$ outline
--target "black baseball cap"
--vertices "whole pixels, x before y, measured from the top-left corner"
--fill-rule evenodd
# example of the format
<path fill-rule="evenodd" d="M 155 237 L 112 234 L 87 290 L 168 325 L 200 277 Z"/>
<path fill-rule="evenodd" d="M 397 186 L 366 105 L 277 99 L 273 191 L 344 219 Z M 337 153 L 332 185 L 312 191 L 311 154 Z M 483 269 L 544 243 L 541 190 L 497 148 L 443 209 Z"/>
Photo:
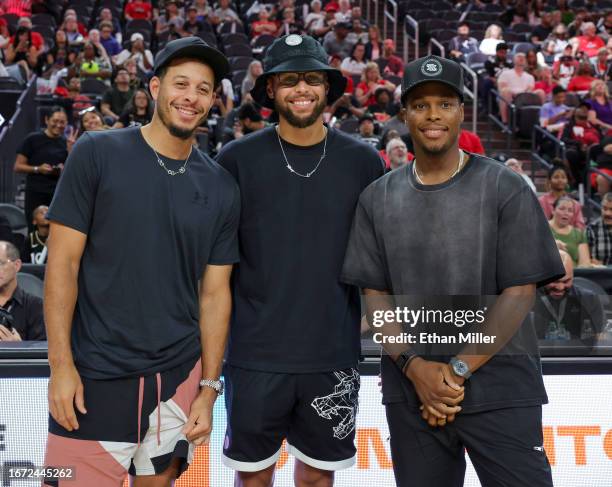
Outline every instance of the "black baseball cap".
<path fill-rule="evenodd" d="M 496 47 L 496 51 L 504 50 L 508 50 L 509 48 L 508 44 L 504 42 L 499 42 Z"/>
<path fill-rule="evenodd" d="M 158 52 L 155 58 L 153 73 L 158 76 L 160 69 L 165 67 L 173 60 L 179 58 L 194 58 L 200 60 L 207 65 L 213 70 L 215 78 L 215 86 L 219 85 L 222 79 L 228 75 L 230 68 L 227 58 L 218 50 L 210 46 L 199 37 L 192 36 L 169 41 L 163 49 Z"/>
<path fill-rule="evenodd" d="M 462 69 L 459 64 L 454 61 L 448 60 L 435 55 L 431 55 L 417 59 L 411 62 L 406 65 L 402 82 L 401 104 L 405 104 L 405 100 L 408 93 L 419 85 L 430 82 L 439 82 L 450 86 L 457 94 L 462 102 L 464 98 L 464 85 Z"/>
<path fill-rule="evenodd" d="M 268 97 L 266 87 L 268 77 L 273 74 L 287 72 L 301 72 L 322 71 L 326 73 L 328 78 L 329 88 L 327 95 L 327 103 L 331 104 L 343 95 L 347 80 L 338 69 L 330 67 L 328 61 L 328 55 L 320 43 L 312 37 L 305 35 L 290 34 L 276 39 L 267 50 L 263 62 L 264 72 L 257 79 L 255 85 L 250 93 L 254 101 L 269 108 L 274 108 L 274 101 Z"/>

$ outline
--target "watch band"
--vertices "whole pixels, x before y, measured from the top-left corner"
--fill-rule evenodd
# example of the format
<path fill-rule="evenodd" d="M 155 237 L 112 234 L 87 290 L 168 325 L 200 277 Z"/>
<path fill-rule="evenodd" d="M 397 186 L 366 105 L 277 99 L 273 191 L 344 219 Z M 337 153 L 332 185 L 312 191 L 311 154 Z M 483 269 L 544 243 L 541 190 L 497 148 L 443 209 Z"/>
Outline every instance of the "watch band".
<path fill-rule="evenodd" d="M 399 355 L 395 361 L 395 363 L 399 369 L 403 372 L 405 372 L 405 370 L 412 360 L 418 357 L 418 354 L 414 350 L 410 349 L 404 351 Z"/>
<path fill-rule="evenodd" d="M 218 395 L 222 395 L 224 391 L 224 385 L 223 381 L 219 380 L 203 379 L 199 382 L 199 387 L 209 387 L 216 391 Z"/>

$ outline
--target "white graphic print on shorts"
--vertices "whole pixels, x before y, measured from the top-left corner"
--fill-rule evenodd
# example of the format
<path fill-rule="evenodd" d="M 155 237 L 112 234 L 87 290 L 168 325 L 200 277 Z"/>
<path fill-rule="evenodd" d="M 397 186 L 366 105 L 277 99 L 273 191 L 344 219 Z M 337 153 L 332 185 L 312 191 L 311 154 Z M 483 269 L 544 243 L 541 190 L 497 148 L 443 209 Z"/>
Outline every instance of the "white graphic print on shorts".
<path fill-rule="evenodd" d="M 355 420 L 358 408 L 358 396 L 360 381 L 358 371 L 352 368 L 350 373 L 339 371 L 333 373 L 340 382 L 334 386 L 334 393 L 321 397 L 316 397 L 311 404 L 319 416 L 330 420 L 337 415 L 340 419 L 340 423 L 333 427 L 334 437 L 338 439 L 345 439 L 355 428 Z"/>

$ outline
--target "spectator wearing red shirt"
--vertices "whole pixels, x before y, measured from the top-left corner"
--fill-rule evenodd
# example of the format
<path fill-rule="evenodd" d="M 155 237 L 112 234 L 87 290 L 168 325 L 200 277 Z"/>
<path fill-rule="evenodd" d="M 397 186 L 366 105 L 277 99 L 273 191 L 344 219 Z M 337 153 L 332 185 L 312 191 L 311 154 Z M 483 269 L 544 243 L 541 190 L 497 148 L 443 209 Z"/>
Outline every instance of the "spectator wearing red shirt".
<path fill-rule="evenodd" d="M 485 155 L 485 151 L 480 138 L 478 135 L 470 131 L 462 129 L 460 133 L 458 144 L 459 148 L 465 151 L 481 155 Z"/>
<path fill-rule="evenodd" d="M 567 91 L 580 93 L 581 94 L 586 94 L 591 88 L 593 81 L 598 80 L 592 74 L 592 68 L 591 64 L 587 62 L 580 63 L 580 65 L 576 74 L 570 81 L 567 88 Z"/>
<path fill-rule="evenodd" d="M 586 163 L 586 154 L 589 147 L 600 142 L 601 135 L 595 126 L 588 121 L 589 105 L 583 102 L 576 108 L 572 119 L 565 127 L 561 139 L 566 144 L 566 159 L 568 160 L 574 181 L 579 182 L 584 181 L 584 175 Z"/>
<path fill-rule="evenodd" d="M 395 42 L 391 39 L 385 39 L 383 43 L 383 53 L 376 61 L 380 69 L 384 73 L 390 73 L 396 76 L 402 77 L 404 72 L 404 64 L 402 59 L 395 55 Z"/>
<path fill-rule="evenodd" d="M 596 35 L 596 27 L 594 23 L 590 22 L 582 23 L 581 30 L 582 35 L 576 37 L 570 41 L 574 49 L 574 55 L 580 53 L 584 53 L 585 56 L 589 58 L 593 58 L 597 56 L 598 50 L 605 46 L 605 42 L 600 37 Z"/>
<path fill-rule="evenodd" d="M 540 67 L 536 70 L 535 77 L 536 81 L 534 87 L 534 93 L 540 96 L 543 105 L 547 101 L 551 99 L 552 95 L 552 91 L 557 84 L 557 82 L 553 80 L 552 76 L 552 72 L 550 68 L 546 66 L 542 66 L 544 67 Z"/>
<path fill-rule="evenodd" d="M 132 0 L 126 5 L 124 13 L 127 21 L 136 19 L 143 20 L 152 20 L 152 6 L 150 1 L 146 0 Z"/>
<path fill-rule="evenodd" d="M 253 39 L 257 38 L 261 35 L 276 35 L 278 30 L 278 26 L 276 22 L 270 20 L 270 13 L 267 8 L 264 7 L 259 11 L 258 16 L 258 20 L 251 23 L 251 35 Z"/>
<path fill-rule="evenodd" d="M 355 94 L 358 101 L 362 106 L 366 107 L 376 103 L 375 94 L 377 86 L 385 86 L 393 92 L 395 89 L 395 85 L 381 77 L 378 65 L 374 62 L 367 63 L 362 76 L 362 81 L 357 85 Z"/>

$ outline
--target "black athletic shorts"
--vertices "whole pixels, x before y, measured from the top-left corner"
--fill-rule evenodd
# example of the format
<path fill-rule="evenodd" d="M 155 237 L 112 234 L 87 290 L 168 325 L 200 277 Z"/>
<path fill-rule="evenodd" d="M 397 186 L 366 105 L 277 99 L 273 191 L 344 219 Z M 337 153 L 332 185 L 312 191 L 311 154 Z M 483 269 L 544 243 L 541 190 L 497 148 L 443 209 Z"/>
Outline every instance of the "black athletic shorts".
<path fill-rule="evenodd" d="M 355 462 L 356 449 L 354 443 L 360 381 L 358 370 L 352 368 L 333 372 L 294 374 L 263 372 L 227 366 L 224 375 L 226 383 L 226 405 L 228 420 L 223 452 L 223 461 L 226 466 L 238 471 L 253 472 L 263 470 L 275 464 L 281 453 L 283 440 L 287 439 L 287 450 L 299 460 L 315 468 L 333 471 L 351 467 Z"/>
<path fill-rule="evenodd" d="M 483 487 L 553 487 L 551 469 L 543 448 L 542 417 L 541 406 L 508 408 L 473 414 L 458 414 L 454 422 L 443 427 L 431 428 L 406 402 L 386 404 L 386 410 L 391 438 L 391 450 L 397 487 L 463 487 L 466 464 L 465 459 L 466 449 Z"/>

